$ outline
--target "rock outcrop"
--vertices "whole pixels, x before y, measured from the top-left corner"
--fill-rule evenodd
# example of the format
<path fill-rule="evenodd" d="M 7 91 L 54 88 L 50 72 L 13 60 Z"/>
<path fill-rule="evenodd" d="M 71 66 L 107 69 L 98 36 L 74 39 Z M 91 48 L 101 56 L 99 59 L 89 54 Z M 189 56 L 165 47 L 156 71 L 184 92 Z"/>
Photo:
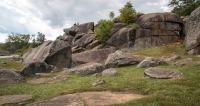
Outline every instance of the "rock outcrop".
<path fill-rule="evenodd" d="M 121 51 L 115 51 L 117 52 L 113 53 L 110 54 L 105 62 L 105 67 L 107 68 L 111 68 L 123 66 L 132 65 L 139 63 L 143 60 L 144 60 L 144 57 L 140 56 L 133 55 L 128 53 L 125 53 Z"/>
<path fill-rule="evenodd" d="M 86 75 L 93 74 L 98 72 L 103 71 L 103 66 L 101 64 L 97 63 L 85 63 L 87 64 L 83 64 L 79 66 L 68 69 L 64 69 L 65 73 L 75 74 L 82 75 Z"/>
<path fill-rule="evenodd" d="M 72 54 L 72 57 L 73 61 L 77 62 L 78 63 L 85 63 L 94 62 L 101 63 L 105 62 L 106 58 L 107 60 L 108 55 L 115 52 L 117 50 L 114 48 L 108 48 L 104 49 L 100 49 L 96 50 L 86 51 L 80 53 Z"/>
<path fill-rule="evenodd" d="M 185 39 L 185 50 L 190 54 L 200 54 L 200 7 L 196 9 L 191 13 L 191 14 L 189 19 L 186 24 L 185 29 L 186 36 Z"/>
<path fill-rule="evenodd" d="M 0 69 L 0 87 L 2 85 L 9 84 L 13 84 L 17 83 L 22 82 L 24 81 L 24 77 L 23 77 L 19 74 L 13 71 L 4 69 Z"/>
<path fill-rule="evenodd" d="M 39 61 L 45 62 L 50 65 L 54 65 L 55 66 L 60 70 L 63 68 L 70 68 L 72 65 L 72 59 L 71 47 L 68 43 L 63 40 L 60 40 L 58 39 L 54 41 L 45 41 L 43 44 L 36 48 L 34 48 L 25 53 L 22 57 L 25 64 L 28 64 L 32 62 Z"/>
<path fill-rule="evenodd" d="M 33 62 L 28 64 L 22 69 L 22 70 L 21 74 L 27 76 L 35 76 L 36 73 L 45 73 L 56 72 L 57 71 L 56 67 L 52 66 L 54 65 L 49 65 L 44 62 Z"/>
<path fill-rule="evenodd" d="M 173 79 L 181 78 L 183 75 L 184 74 L 176 70 L 171 69 L 159 68 L 149 68 L 145 70 L 144 75 L 147 77 L 158 79 L 168 79 L 175 78 Z"/>
<path fill-rule="evenodd" d="M 134 39 L 134 44 L 133 48 L 136 49 L 148 48 L 150 47 L 157 46 L 174 42 L 179 40 L 181 36 L 181 33 L 183 22 L 180 16 L 176 14 L 172 13 L 149 13 L 151 14 L 147 14 L 143 15 L 136 20 L 136 23 L 141 27 L 136 30 L 136 35 Z"/>

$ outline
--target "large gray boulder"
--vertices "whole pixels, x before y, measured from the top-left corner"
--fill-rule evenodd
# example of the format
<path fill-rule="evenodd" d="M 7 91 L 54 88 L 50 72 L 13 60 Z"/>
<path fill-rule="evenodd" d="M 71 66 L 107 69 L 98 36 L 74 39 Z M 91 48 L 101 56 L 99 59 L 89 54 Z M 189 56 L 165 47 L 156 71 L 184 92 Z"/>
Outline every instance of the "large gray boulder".
<path fill-rule="evenodd" d="M 131 48 L 129 47 L 133 46 L 134 36 L 136 32 L 136 30 L 130 27 L 123 27 L 122 29 L 119 25 L 119 27 L 116 26 L 117 28 L 113 27 L 113 29 L 111 29 L 111 34 L 112 34 L 108 40 L 107 43 L 107 45 L 116 47 L 121 48 Z M 117 29 L 119 29 L 119 30 L 116 32 L 116 28 Z M 118 28 L 121 28 L 121 29 L 120 29 Z"/>
<path fill-rule="evenodd" d="M 129 53 L 125 53 L 121 51 L 115 51 L 117 52 L 113 53 L 110 54 L 105 62 L 105 67 L 108 68 L 118 67 L 122 66 L 133 65 L 138 63 L 142 61 L 143 59 L 144 61 L 144 57 L 130 54 Z"/>
<path fill-rule="evenodd" d="M 172 13 L 151 13 L 140 16 L 136 21 L 136 23 L 140 26 L 138 27 L 140 28 L 136 29 L 136 33 L 134 39 L 134 44 L 133 48 L 135 49 L 150 48 L 148 47 L 158 46 L 178 41 L 181 37 L 181 32 L 183 24 L 183 21 L 179 15 Z"/>
<path fill-rule="evenodd" d="M 194 10 L 191 14 L 189 19 L 186 24 L 185 29 L 186 36 L 185 39 L 185 50 L 190 54 L 200 54 L 200 7 L 198 7 L 198 8 Z"/>
<path fill-rule="evenodd" d="M 116 48 L 108 48 L 104 49 L 100 49 L 96 50 L 85 51 L 80 53 L 72 54 L 72 58 L 74 62 L 75 61 L 79 63 L 87 63 L 91 62 L 104 63 L 107 58 L 109 54 L 114 53 L 116 50 Z"/>
<path fill-rule="evenodd" d="M 103 66 L 99 63 L 85 63 L 87 64 L 83 64 L 79 66 L 68 69 L 64 69 L 65 73 L 75 74 L 82 75 L 86 75 L 93 74 L 98 72 L 103 71 Z"/>
<path fill-rule="evenodd" d="M 93 34 L 88 34 L 80 33 L 82 34 L 77 34 L 73 40 L 72 43 L 73 48 L 75 46 L 76 46 L 84 48 L 86 48 L 86 46 L 87 46 L 94 41 L 93 40 L 93 39 L 95 35 Z"/>
<path fill-rule="evenodd" d="M 55 69 L 57 68 L 51 65 L 49 65 L 44 62 L 33 62 L 28 64 L 22 69 L 22 70 L 21 74 L 27 76 L 35 76 L 36 73 L 49 73 L 54 71 L 58 71 Z"/>
<path fill-rule="evenodd" d="M 13 71 L 4 69 L 0 69 L 0 87 L 2 85 L 9 84 L 13 84 L 17 83 L 22 82 L 24 81 L 24 77 L 23 77 L 19 74 Z"/>
<path fill-rule="evenodd" d="M 184 74 L 176 70 L 171 69 L 159 68 L 149 68 L 144 71 L 144 75 L 147 77 L 158 79 L 167 79 L 176 78 L 174 79 L 181 78 L 183 75 Z"/>
<path fill-rule="evenodd" d="M 62 40 L 56 39 L 58 40 L 52 41 L 46 41 L 41 45 L 38 47 L 32 49 L 25 53 L 22 57 L 25 64 L 28 64 L 32 62 L 39 61 L 46 62 L 48 64 L 56 66 L 60 71 L 63 68 L 70 68 L 72 65 L 72 60 L 71 46 L 66 42 Z"/>

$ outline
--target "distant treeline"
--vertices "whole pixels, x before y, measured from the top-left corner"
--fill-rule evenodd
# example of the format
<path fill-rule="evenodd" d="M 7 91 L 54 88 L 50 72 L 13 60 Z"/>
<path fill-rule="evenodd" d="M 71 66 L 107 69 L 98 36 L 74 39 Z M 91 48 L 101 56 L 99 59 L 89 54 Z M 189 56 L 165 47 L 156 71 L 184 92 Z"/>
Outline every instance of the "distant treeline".
<path fill-rule="evenodd" d="M 26 51 L 28 49 L 36 47 L 42 44 L 45 40 L 46 39 L 44 34 L 43 34 L 39 32 L 38 31 L 38 35 L 21 34 L 17 34 L 13 33 L 8 35 L 8 37 L 5 41 L 5 43 L 0 43 L 0 49 L 9 51 L 10 53 L 14 53 Z"/>

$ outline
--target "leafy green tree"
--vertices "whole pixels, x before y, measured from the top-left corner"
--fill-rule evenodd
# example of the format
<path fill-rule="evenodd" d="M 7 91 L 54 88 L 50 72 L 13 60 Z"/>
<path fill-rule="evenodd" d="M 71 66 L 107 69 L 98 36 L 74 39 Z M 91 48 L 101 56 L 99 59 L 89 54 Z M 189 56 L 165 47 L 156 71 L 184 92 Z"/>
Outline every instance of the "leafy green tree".
<path fill-rule="evenodd" d="M 45 35 L 39 32 L 38 31 L 38 35 L 36 39 L 36 42 L 40 45 L 46 40 Z"/>
<path fill-rule="evenodd" d="M 108 40 L 111 29 L 114 23 L 112 20 L 100 20 L 98 23 L 98 25 L 96 29 L 95 30 L 95 39 L 98 39 L 101 43 L 105 44 L 107 41 Z"/>
<path fill-rule="evenodd" d="M 135 10 L 130 2 L 130 1 L 126 3 L 123 8 L 119 9 L 120 14 L 119 18 L 121 22 L 126 23 L 124 24 L 128 25 L 135 22 L 137 14 L 136 10 Z"/>
<path fill-rule="evenodd" d="M 115 15 L 113 11 L 112 10 L 109 14 L 110 19 L 113 20 Z"/>
<path fill-rule="evenodd" d="M 174 8 L 173 9 L 172 12 L 178 14 L 182 16 L 189 16 L 191 13 L 193 11 L 200 6 L 200 0 L 171 0 L 169 4 L 167 5 Z"/>

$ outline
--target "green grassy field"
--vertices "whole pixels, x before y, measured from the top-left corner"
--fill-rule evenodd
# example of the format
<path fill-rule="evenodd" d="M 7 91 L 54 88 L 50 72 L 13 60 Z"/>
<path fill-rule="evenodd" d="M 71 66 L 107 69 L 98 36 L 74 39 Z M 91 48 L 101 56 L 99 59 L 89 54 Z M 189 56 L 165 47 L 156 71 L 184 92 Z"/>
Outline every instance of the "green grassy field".
<path fill-rule="evenodd" d="M 152 79 L 144 77 L 144 70 L 147 68 L 137 68 L 136 65 L 116 68 L 118 75 L 113 77 L 104 77 L 100 76 L 98 77 L 94 77 L 91 75 L 86 76 L 70 75 L 66 74 L 67 79 L 63 81 L 49 84 L 37 84 L 35 85 L 25 82 L 17 84 L 0 86 L 0 95 L 25 94 L 29 94 L 33 96 L 32 100 L 26 102 L 31 103 L 53 98 L 56 96 L 80 92 L 91 91 L 105 91 L 109 90 L 110 91 L 129 92 L 142 94 L 148 97 L 138 100 L 134 100 L 124 104 L 117 104 L 112 106 L 200 106 L 200 65 L 191 65 L 179 67 L 173 66 L 174 62 L 168 62 L 165 64 L 158 67 L 175 69 L 181 71 L 184 75 L 184 77 L 180 79 L 172 79 L 164 80 Z M 184 54 L 184 50 L 182 45 L 173 46 L 172 44 L 168 46 L 161 46 L 153 48 L 143 49 L 145 50 L 129 51 L 133 54 L 146 56 L 157 57 L 175 55 L 180 55 L 183 59 L 188 58 L 192 58 L 196 61 L 200 61 L 200 57 L 188 55 Z M 15 68 L 18 70 L 24 66 L 18 63 L 15 63 L 11 60 L 7 59 L 8 63 L 7 65 L 0 65 L 0 67 L 6 68 L 10 69 Z M 97 86 L 95 87 L 91 85 L 94 82 L 99 79 L 104 79 L 106 82 L 106 84 Z M 35 78 L 26 78 L 26 82 L 27 81 Z M 55 76 L 62 73 L 54 73 Z"/>

